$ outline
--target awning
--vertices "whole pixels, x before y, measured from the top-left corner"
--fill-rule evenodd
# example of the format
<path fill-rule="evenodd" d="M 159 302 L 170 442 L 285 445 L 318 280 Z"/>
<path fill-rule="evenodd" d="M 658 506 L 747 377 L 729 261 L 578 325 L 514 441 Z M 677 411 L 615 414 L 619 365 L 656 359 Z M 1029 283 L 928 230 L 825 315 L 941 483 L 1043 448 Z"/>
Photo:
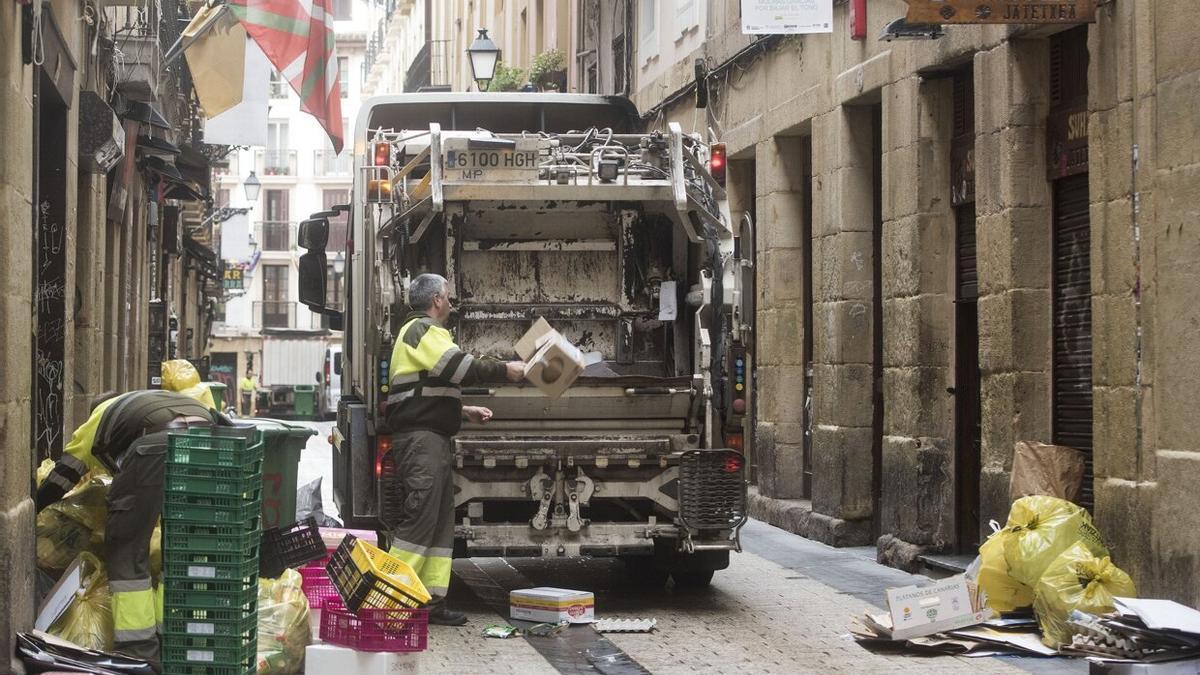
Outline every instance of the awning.
<path fill-rule="evenodd" d="M 196 241 L 189 235 L 184 235 L 184 255 L 194 258 L 199 264 L 198 268 L 206 279 L 213 281 L 220 282 L 222 278 L 220 263 L 215 253 L 208 247 Z"/>

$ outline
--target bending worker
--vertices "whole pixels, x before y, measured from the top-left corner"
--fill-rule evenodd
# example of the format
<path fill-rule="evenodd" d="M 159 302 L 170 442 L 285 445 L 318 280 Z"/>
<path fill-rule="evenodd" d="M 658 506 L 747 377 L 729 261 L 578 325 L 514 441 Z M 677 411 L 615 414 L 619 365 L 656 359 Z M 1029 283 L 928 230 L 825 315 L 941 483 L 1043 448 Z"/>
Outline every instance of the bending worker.
<path fill-rule="evenodd" d="M 523 378 L 524 364 L 476 357 L 459 350 L 445 326 L 451 312 L 448 282 L 438 274 L 420 274 L 410 283 L 409 302 L 412 312 L 407 316 L 395 342 L 390 365 L 386 423 L 391 433 L 391 448 L 384 461 L 399 479 L 393 484 L 380 486 L 398 498 L 399 513 L 385 515 L 391 536 L 391 554 L 411 565 L 433 597 L 428 621 L 442 625 L 461 625 L 467 622 L 465 614 L 449 610 L 444 602 L 451 576 L 451 558 L 454 539 L 453 458 L 452 438 L 460 429 L 463 418 L 475 423 L 486 423 L 493 414 L 488 408 L 461 405 L 461 387 L 480 383 L 509 381 L 518 382 Z"/>
<path fill-rule="evenodd" d="M 96 405 L 88 419 L 74 432 L 60 459 L 38 489 L 35 501 L 38 511 L 61 499 L 89 471 L 102 468 L 114 476 L 108 492 L 104 549 L 114 626 L 114 651 L 147 661 L 159 669 L 158 617 L 149 564 L 149 543 L 162 509 L 168 432 L 178 433 L 192 426 L 209 426 L 221 419 L 212 409 L 189 395 L 163 390 L 138 390 L 109 398 Z M 187 390 L 198 394 L 201 390 L 194 388 Z"/>

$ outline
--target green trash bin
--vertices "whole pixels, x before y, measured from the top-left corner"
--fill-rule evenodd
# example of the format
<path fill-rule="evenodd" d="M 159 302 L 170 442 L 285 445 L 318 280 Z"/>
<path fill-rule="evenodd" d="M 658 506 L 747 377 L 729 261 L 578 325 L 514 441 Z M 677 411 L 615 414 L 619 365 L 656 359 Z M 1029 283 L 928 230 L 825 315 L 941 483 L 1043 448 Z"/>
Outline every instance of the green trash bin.
<path fill-rule="evenodd" d="M 205 382 L 213 398 L 217 410 L 221 412 L 225 411 L 225 394 L 227 387 L 224 383 L 216 382 Z"/>
<path fill-rule="evenodd" d="M 309 427 L 268 418 L 247 418 L 263 433 L 264 455 L 262 471 L 263 486 L 262 503 L 262 528 L 286 526 L 295 522 L 298 466 L 301 455 L 309 437 L 317 434 L 317 430 Z"/>
<path fill-rule="evenodd" d="M 295 417 L 311 419 L 314 417 L 315 409 L 316 389 L 315 385 L 296 385 L 293 390 L 294 398 L 294 403 L 293 412 Z"/>

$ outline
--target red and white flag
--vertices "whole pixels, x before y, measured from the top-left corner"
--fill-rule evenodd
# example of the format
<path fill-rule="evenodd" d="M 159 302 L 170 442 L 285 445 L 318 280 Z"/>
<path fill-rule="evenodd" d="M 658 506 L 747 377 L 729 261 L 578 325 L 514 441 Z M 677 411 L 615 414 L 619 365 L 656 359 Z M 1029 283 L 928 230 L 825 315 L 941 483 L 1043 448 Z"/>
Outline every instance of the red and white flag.
<path fill-rule="evenodd" d="M 302 110 L 316 117 L 329 136 L 336 152 L 340 153 L 343 147 L 340 85 L 330 0 L 230 0 L 228 5 L 243 25 L 248 35 L 255 40 L 283 78 L 287 80 L 300 97 Z"/>

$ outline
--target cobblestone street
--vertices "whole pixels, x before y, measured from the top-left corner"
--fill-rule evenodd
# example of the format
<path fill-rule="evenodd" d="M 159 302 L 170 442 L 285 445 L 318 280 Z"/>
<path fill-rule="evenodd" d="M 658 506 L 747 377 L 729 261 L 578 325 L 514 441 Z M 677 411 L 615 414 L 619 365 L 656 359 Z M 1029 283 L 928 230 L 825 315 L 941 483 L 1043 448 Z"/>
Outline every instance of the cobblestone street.
<path fill-rule="evenodd" d="M 609 641 L 647 671 L 655 673 L 889 673 L 902 672 L 951 673 L 1086 672 L 1086 666 L 1077 661 L 1000 658 L 927 657 L 898 654 L 874 654 L 857 645 L 847 634 L 847 619 L 870 605 L 880 605 L 885 587 L 911 584 L 919 578 L 875 563 L 862 550 L 832 549 L 752 520 L 742 532 L 746 552 L 732 556 L 730 568 L 717 574 L 710 589 L 698 591 L 650 590 L 639 587 L 627 577 L 623 563 L 617 560 L 547 561 L 532 559 L 474 561 L 458 560 L 450 602 L 470 615 L 471 623 L 461 628 L 432 627 L 430 650 L 422 656 L 422 669 L 431 673 L 468 673 L 643 672 L 620 669 L 605 670 L 603 660 L 582 653 L 545 657 L 533 646 L 536 642 L 563 638 L 487 639 L 479 635 L 486 625 L 503 621 L 460 577 L 474 565 L 510 565 L 531 584 L 595 590 L 598 618 L 657 618 L 657 629 L 651 634 L 609 634 Z"/>

